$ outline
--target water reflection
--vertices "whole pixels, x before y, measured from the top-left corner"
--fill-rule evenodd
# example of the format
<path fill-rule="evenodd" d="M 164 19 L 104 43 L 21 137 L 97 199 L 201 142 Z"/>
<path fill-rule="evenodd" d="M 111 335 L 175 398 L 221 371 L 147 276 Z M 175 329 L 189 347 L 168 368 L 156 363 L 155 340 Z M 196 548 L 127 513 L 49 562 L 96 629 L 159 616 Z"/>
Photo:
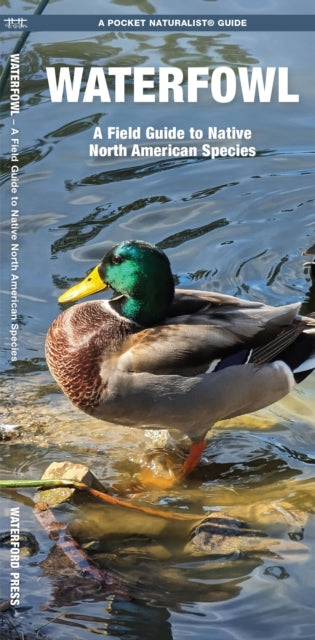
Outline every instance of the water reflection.
<path fill-rule="evenodd" d="M 153 174 L 172 169 L 177 169 L 184 165 L 190 164 L 194 162 L 201 162 L 203 159 L 184 159 L 164 160 L 155 162 L 129 166 L 112 171 L 105 171 L 85 177 L 78 182 L 74 182 L 70 180 L 66 181 L 66 188 L 71 190 L 77 187 L 91 185 L 96 186 L 105 185 L 112 182 L 144 178 Z"/>
<path fill-rule="evenodd" d="M 102 113 L 98 113 L 91 116 L 72 121 L 63 125 L 63 126 L 57 129 L 46 134 L 46 138 L 62 138 L 68 136 L 75 135 L 82 132 L 87 130 L 94 126 L 98 125 L 99 121 L 103 114 Z"/>
<path fill-rule="evenodd" d="M 26 166 L 34 162 L 38 162 L 45 159 L 48 154 L 52 151 L 52 146 L 47 144 L 43 141 L 39 141 L 30 148 L 24 148 L 19 155 L 19 164 L 21 169 Z M 10 157 L 2 159 L 2 168 L 3 174 L 1 179 L 0 184 L 4 184 L 10 180 L 11 161 Z M 23 172 L 20 173 L 23 175 Z"/>
<path fill-rule="evenodd" d="M 188 66 L 202 66 L 211 68 L 221 65 L 227 65 L 233 67 L 257 64 L 258 60 L 239 44 L 231 42 L 231 34 L 223 33 L 210 35 L 185 33 L 185 29 L 180 33 L 107 33 L 88 38 L 81 37 L 79 41 L 65 42 L 57 42 L 53 44 L 34 44 L 34 50 L 37 58 L 33 55 L 31 67 L 27 69 L 26 64 L 24 77 L 31 83 L 35 71 L 39 71 L 61 59 L 66 64 L 87 67 L 97 61 L 97 65 L 107 67 L 110 61 L 111 66 L 125 66 L 148 65 L 154 63 L 167 66 L 178 66 L 183 70 L 185 79 Z M 127 82 L 126 88 L 132 89 L 132 84 Z M 35 86 L 29 85 L 34 90 Z"/>

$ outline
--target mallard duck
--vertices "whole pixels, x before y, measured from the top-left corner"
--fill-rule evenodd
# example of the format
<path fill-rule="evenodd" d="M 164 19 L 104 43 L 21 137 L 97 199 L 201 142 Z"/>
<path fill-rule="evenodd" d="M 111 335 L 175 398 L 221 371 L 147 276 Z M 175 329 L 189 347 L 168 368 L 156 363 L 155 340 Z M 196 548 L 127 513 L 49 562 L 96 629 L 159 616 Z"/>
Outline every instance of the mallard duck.
<path fill-rule="evenodd" d="M 88 301 L 67 308 L 53 322 L 47 334 L 46 357 L 51 373 L 71 402 L 87 414 L 111 423 L 140 428 L 161 429 L 176 428 L 191 438 L 191 449 L 178 477 L 188 474 L 196 465 L 205 446 L 205 435 L 215 422 L 258 410 L 282 399 L 315 368 L 315 317 L 298 315 L 299 304 L 275 307 L 219 293 L 189 290 L 174 290 L 174 282 L 168 258 L 161 250 L 143 241 L 125 241 L 112 248 L 86 278 L 62 294 L 59 303 L 68 303 L 109 287 L 117 293 L 112 299 Z"/>

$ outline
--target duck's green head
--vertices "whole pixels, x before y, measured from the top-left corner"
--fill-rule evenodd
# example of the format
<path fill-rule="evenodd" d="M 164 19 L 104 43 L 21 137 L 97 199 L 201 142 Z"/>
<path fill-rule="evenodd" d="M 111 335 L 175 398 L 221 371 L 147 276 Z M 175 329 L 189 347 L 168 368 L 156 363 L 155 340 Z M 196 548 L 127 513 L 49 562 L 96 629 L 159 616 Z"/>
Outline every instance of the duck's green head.
<path fill-rule="evenodd" d="M 154 246 L 148 243 L 140 241 L 125 241 L 114 247 L 105 255 L 100 264 L 95 267 L 85 279 L 61 295 L 58 302 L 65 302 L 74 301 L 110 287 L 122 296 L 112 300 L 111 304 L 119 314 L 144 326 L 150 326 L 160 321 L 166 316 L 169 306 L 173 299 L 174 293 L 174 283 L 169 261 L 165 254 Z"/>

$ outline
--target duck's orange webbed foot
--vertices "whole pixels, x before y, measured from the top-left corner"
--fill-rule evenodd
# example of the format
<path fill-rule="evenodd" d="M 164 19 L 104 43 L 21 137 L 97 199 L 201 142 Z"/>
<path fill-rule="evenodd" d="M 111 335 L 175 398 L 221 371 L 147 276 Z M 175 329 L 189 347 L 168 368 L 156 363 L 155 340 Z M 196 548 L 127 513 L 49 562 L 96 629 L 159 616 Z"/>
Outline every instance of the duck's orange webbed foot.
<path fill-rule="evenodd" d="M 192 443 L 190 449 L 189 455 L 183 464 L 178 468 L 173 469 L 171 468 L 166 469 L 159 464 L 153 467 L 145 467 L 136 475 L 134 487 L 135 491 L 142 492 L 146 490 L 158 490 L 163 491 L 171 488 L 178 484 L 188 476 L 196 466 L 206 446 L 206 441 L 204 440 L 198 443 Z"/>

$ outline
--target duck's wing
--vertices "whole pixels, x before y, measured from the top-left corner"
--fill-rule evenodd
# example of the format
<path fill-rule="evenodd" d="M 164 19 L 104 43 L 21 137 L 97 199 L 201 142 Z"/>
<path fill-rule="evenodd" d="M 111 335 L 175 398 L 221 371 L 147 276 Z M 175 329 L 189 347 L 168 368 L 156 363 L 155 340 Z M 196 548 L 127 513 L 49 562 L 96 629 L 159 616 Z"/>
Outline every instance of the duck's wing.
<path fill-rule="evenodd" d="M 163 428 L 177 428 L 196 441 L 202 440 L 213 423 L 260 409 L 279 400 L 294 387 L 295 381 L 289 366 L 281 361 L 269 362 L 270 351 L 258 352 L 259 363 L 250 359 L 256 350 L 271 345 L 272 354 L 279 353 L 279 335 L 283 339 L 287 331 L 291 333 L 290 340 L 294 341 L 293 330 L 299 332 L 306 328 L 308 320 L 297 315 L 298 305 L 273 308 L 259 303 L 243 301 L 229 296 L 189 292 L 182 292 L 177 294 L 168 319 L 163 325 L 139 331 L 125 341 L 123 351 L 118 357 L 113 374 L 109 379 L 105 407 L 100 406 L 95 415 L 111 421 L 138 427 Z"/>
<path fill-rule="evenodd" d="M 299 305 L 290 305 L 274 308 L 258 302 L 245 301 L 235 297 L 216 293 L 185 291 L 177 292 L 168 317 L 163 324 L 140 331 L 127 339 L 117 365 L 123 371 L 148 372 L 162 375 L 171 374 L 191 376 L 213 370 L 222 359 L 233 358 L 232 364 L 240 364 L 248 359 L 251 350 L 271 343 L 284 331 L 289 327 L 298 333 L 299 320 L 297 314 Z M 294 339 L 293 333 L 289 341 Z"/>

